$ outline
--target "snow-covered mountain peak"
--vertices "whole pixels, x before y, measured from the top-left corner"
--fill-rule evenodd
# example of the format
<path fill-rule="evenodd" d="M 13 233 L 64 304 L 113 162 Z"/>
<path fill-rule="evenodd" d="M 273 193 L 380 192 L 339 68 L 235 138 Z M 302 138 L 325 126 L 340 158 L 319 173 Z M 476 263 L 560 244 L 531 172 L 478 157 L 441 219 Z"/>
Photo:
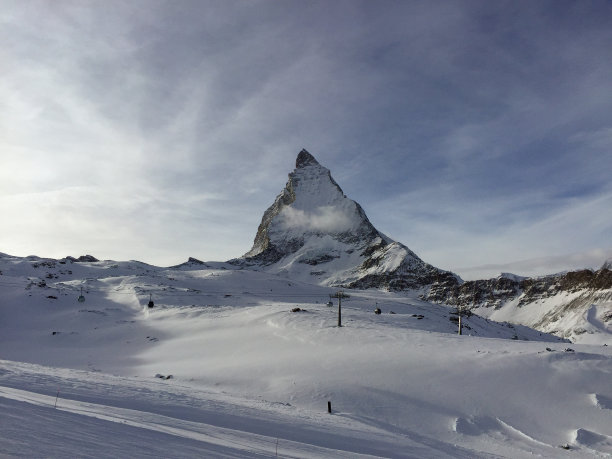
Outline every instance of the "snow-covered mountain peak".
<path fill-rule="evenodd" d="M 314 238 L 320 247 L 334 249 L 329 244 L 330 238 L 337 242 L 354 242 L 356 238 L 363 239 L 372 239 L 379 237 L 386 240 L 371 224 L 359 205 L 345 196 L 342 190 L 332 177 L 330 171 L 324 167 L 307 150 L 301 150 L 297 157 L 295 169 L 289 174 L 287 183 L 272 205 L 265 211 L 252 248 L 244 257 L 265 264 L 275 263 L 285 256 L 303 247 Z"/>
<path fill-rule="evenodd" d="M 318 209 L 322 207 L 352 207 L 349 202 L 355 204 L 345 196 L 342 190 L 332 177 L 330 171 L 324 167 L 306 150 L 302 150 L 297 157 L 295 170 L 289 174 L 289 180 L 287 184 L 286 189 L 292 199 L 291 207 L 296 208 L 300 208 L 306 211 L 317 213 Z"/>
<path fill-rule="evenodd" d="M 327 285 L 340 285 L 358 287 L 376 287 L 397 288 L 420 287 L 432 282 L 432 276 L 439 280 L 439 276 L 454 276 L 425 263 L 411 250 L 381 233 L 372 225 L 360 205 L 346 196 L 327 168 L 323 167 L 307 150 L 301 150 L 297 157 L 295 169 L 290 173 L 288 182 L 271 206 L 265 211 L 251 250 L 241 258 L 231 262 L 287 275 L 291 277 Z"/>

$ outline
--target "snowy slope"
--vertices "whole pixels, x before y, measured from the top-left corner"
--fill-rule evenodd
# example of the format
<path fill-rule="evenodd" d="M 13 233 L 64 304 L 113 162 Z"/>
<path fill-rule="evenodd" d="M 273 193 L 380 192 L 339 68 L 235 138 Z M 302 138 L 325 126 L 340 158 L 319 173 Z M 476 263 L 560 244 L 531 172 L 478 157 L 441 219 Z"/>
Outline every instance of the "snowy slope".
<path fill-rule="evenodd" d="M 265 211 L 251 250 L 240 259 L 232 260 L 231 263 L 253 269 L 259 269 L 312 283 L 360 288 L 388 288 L 396 290 L 421 287 L 436 281 L 441 282 L 448 278 L 456 282 L 456 276 L 425 263 L 411 250 L 381 233 L 371 224 L 360 205 L 345 196 L 342 190 L 332 177 L 329 170 L 319 164 L 311 154 L 302 149 L 296 160 L 296 169 L 290 173 L 288 183 L 271 206 Z"/>
<path fill-rule="evenodd" d="M 514 300 L 505 302 L 498 308 L 481 307 L 472 309 L 476 313 L 493 320 L 508 321 L 522 324 L 549 333 L 568 338 L 574 342 L 612 345 L 612 291 L 608 290 L 599 292 L 580 290 L 575 292 L 561 292 L 556 295 L 520 304 L 521 297 Z"/>
<path fill-rule="evenodd" d="M 454 305 L 476 312 L 484 317 L 521 324 L 570 339 L 575 342 L 612 345 L 612 272 L 605 265 L 597 271 L 585 270 L 568 272 L 537 278 L 524 278 L 506 274 L 493 279 L 466 282 L 460 285 L 432 285 L 424 297 L 432 302 Z"/>
<path fill-rule="evenodd" d="M 337 299 L 331 308 L 326 304 L 335 289 L 289 280 L 267 272 L 233 269 L 232 265 L 190 263 L 174 268 L 160 268 L 136 262 L 95 262 L 75 263 L 1 256 L 0 261 L 0 397 L 0 455 L 106 457 L 276 457 L 303 457 L 412 457 L 416 458 L 563 457 L 604 457 L 612 452 L 612 354 L 610 347 L 568 344 L 541 332 L 473 316 L 464 319 L 464 335 L 458 336 L 452 308 L 422 302 L 414 292 L 352 291 L 342 304 L 342 328 L 337 327 Z M 332 402 L 333 414 L 327 414 L 327 401 Z M 84 303 L 77 302 L 83 285 Z M 155 307 L 146 307 L 151 294 Z"/>

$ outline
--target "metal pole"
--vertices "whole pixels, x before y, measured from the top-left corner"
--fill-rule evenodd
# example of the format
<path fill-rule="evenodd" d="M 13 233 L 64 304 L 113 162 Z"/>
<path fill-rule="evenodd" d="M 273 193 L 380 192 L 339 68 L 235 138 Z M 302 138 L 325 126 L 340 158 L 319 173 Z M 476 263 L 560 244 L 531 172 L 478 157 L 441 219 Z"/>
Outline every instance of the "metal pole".
<path fill-rule="evenodd" d="M 341 318 L 341 304 L 342 292 L 339 292 L 337 296 L 338 296 L 338 327 L 342 327 Z"/>

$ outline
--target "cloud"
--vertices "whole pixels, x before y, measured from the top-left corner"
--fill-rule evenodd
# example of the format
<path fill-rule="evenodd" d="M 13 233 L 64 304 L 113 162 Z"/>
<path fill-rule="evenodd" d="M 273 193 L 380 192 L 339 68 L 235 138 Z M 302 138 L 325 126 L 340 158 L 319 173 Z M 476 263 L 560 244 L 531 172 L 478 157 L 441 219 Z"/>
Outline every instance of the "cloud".
<path fill-rule="evenodd" d="M 461 268 L 457 271 L 464 280 L 486 279 L 496 277 L 503 273 L 510 273 L 522 275 L 528 277 L 534 277 L 573 270 L 590 269 L 596 270 L 602 267 L 604 261 L 612 259 L 612 248 L 606 249 L 597 249 L 548 257 L 542 257 L 501 264 L 490 264 L 467 268 Z"/>
<path fill-rule="evenodd" d="M 348 212 L 335 206 L 319 206 L 311 212 L 291 207 L 285 207 L 278 216 L 279 221 L 282 228 L 289 231 L 296 229 L 303 231 L 319 232 L 324 233 L 336 233 L 348 231 L 354 228 L 355 221 Z"/>
<path fill-rule="evenodd" d="M 376 225 L 389 236 L 406 244 L 422 258 L 437 266 L 458 272 L 470 279 L 465 273 L 477 266 L 476 273 L 483 265 L 511 263 L 522 260 L 557 255 L 561 256 L 571 252 L 591 252 L 595 254 L 609 247 L 609 236 L 612 232 L 612 222 L 609 217 L 609 209 L 612 204 L 612 190 L 608 188 L 593 196 L 566 197 L 562 205 L 545 193 L 526 196 L 522 193 L 510 194 L 503 199 L 496 196 L 484 196 L 477 201 L 463 201 L 460 196 L 453 196 L 452 187 L 443 185 L 438 191 L 432 184 L 431 188 L 399 196 L 389 201 L 381 202 L 372 209 L 365 208 L 372 222 L 385 221 L 388 226 Z M 529 272 L 518 272 L 518 274 L 548 274 L 543 263 L 539 272 L 530 266 Z M 604 263 L 602 258 L 594 264 Z M 557 264 L 553 269 L 560 271 Z"/>

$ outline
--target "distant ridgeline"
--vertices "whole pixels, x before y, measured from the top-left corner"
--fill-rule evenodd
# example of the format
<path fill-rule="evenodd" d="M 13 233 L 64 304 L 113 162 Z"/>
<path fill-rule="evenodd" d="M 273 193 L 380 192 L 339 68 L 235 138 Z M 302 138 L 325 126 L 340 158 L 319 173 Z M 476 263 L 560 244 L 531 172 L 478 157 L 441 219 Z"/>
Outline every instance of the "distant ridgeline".
<path fill-rule="evenodd" d="M 581 291 L 587 291 L 591 293 L 599 292 L 602 299 L 611 299 L 611 293 L 606 291 L 612 289 L 612 272 L 606 264 L 598 271 L 583 270 L 535 278 L 526 278 L 518 279 L 514 276 L 502 276 L 493 279 L 469 281 L 452 285 L 434 283 L 424 297 L 428 301 L 464 307 L 499 307 L 505 302 L 518 298 L 520 306 L 539 300 L 552 297 L 561 293 L 575 293 Z"/>

